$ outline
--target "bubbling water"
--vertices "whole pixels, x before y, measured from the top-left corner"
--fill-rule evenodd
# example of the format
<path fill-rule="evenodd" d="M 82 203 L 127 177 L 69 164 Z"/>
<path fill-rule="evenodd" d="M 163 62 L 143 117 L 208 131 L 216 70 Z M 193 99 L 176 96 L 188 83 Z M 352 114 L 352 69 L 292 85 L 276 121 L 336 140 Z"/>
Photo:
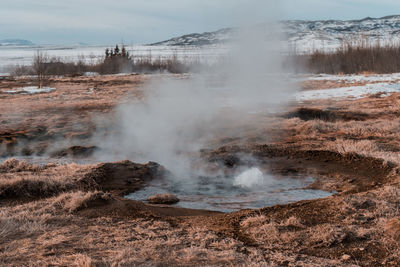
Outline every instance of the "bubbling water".
<path fill-rule="evenodd" d="M 303 200 L 327 197 L 333 193 L 317 190 L 306 189 L 307 187 L 315 181 L 312 177 L 299 175 L 295 176 L 279 177 L 264 173 L 258 167 L 251 167 L 235 176 L 201 176 L 196 178 L 188 179 L 167 178 L 164 180 L 158 180 L 151 182 L 148 186 L 143 189 L 128 195 L 127 198 L 146 202 L 148 197 L 157 194 L 174 194 L 181 200 L 175 206 L 186 208 L 211 210 L 225 212 L 231 212 L 249 208 L 254 209 L 281 204 L 286 204 Z"/>
<path fill-rule="evenodd" d="M 239 186 L 244 187 L 251 188 L 255 186 L 264 184 L 265 180 L 264 174 L 258 169 L 258 168 L 254 167 L 252 168 L 247 170 L 235 177 L 233 184 L 235 186 Z"/>

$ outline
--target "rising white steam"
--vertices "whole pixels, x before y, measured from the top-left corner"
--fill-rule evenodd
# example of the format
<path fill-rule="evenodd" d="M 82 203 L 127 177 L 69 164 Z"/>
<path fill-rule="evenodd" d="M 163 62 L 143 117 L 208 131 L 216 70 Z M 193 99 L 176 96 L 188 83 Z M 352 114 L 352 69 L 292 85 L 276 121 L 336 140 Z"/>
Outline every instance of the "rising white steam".
<path fill-rule="evenodd" d="M 179 177 L 189 177 L 192 173 L 192 156 L 205 146 L 206 141 L 215 136 L 229 125 L 231 129 L 237 128 L 242 117 L 248 114 L 266 110 L 273 111 L 283 106 L 292 95 L 293 89 L 284 79 L 282 65 L 282 55 L 280 31 L 276 23 L 271 22 L 261 26 L 247 26 L 238 31 L 237 41 L 231 44 L 232 49 L 228 58 L 216 68 L 206 69 L 200 74 L 193 75 L 188 78 L 159 78 L 147 85 L 144 89 L 145 95 L 144 100 L 133 101 L 119 106 L 115 114 L 111 132 L 106 136 L 98 137 L 97 144 L 101 149 L 98 156 L 105 160 L 128 159 L 138 162 L 155 161 L 163 165 Z"/>
<path fill-rule="evenodd" d="M 258 168 L 254 167 L 252 168 L 247 170 L 238 175 L 234 178 L 234 182 L 233 185 L 236 186 L 246 187 L 247 188 L 251 188 L 255 186 L 264 185 L 265 178 L 263 173 L 258 169 Z"/>

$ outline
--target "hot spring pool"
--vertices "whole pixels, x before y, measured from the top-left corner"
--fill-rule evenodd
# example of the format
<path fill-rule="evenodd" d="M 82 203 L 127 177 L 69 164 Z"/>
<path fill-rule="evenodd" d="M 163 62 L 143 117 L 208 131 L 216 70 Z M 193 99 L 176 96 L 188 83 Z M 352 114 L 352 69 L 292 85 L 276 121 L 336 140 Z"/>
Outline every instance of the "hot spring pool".
<path fill-rule="evenodd" d="M 143 189 L 130 194 L 126 197 L 130 199 L 146 202 L 148 197 L 157 194 L 167 193 L 176 195 L 181 201 L 173 206 L 194 209 L 201 209 L 226 212 L 231 212 L 243 209 L 254 209 L 281 204 L 293 203 L 298 201 L 328 197 L 334 193 L 318 190 L 304 189 L 315 181 L 312 177 L 296 175 L 281 177 L 274 176 L 264 173 L 257 168 L 251 168 L 232 177 L 225 177 L 221 176 L 213 177 L 207 177 L 201 176 L 197 178 L 187 179 L 175 179 L 170 178 L 151 182 L 150 184 Z"/>

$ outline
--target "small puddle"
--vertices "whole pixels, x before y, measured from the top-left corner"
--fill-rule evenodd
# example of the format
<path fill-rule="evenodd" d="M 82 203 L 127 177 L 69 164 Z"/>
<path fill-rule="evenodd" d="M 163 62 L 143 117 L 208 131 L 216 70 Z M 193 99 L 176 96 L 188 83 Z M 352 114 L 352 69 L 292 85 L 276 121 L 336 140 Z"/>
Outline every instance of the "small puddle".
<path fill-rule="evenodd" d="M 278 177 L 263 173 L 258 168 L 252 168 L 234 177 L 199 177 L 195 179 L 180 180 L 176 179 L 168 179 L 153 181 L 148 186 L 143 189 L 130 194 L 126 197 L 130 199 L 146 202 L 148 197 L 157 194 L 167 193 L 176 195 L 181 201 L 173 206 L 194 209 L 201 209 L 225 212 L 231 212 L 243 209 L 254 209 L 281 204 L 291 203 L 303 200 L 315 199 L 327 197 L 334 193 L 318 190 L 304 189 L 315 181 L 312 177 L 298 175 L 294 175 L 283 177 Z"/>

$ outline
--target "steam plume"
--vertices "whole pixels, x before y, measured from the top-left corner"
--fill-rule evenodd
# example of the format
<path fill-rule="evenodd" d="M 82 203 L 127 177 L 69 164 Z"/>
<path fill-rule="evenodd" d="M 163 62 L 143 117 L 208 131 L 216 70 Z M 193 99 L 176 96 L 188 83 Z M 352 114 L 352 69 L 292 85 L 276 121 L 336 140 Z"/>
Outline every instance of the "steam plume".
<path fill-rule="evenodd" d="M 212 138 L 228 124 L 234 128 L 241 115 L 267 110 L 272 111 L 276 110 L 284 105 L 290 97 L 293 89 L 284 81 L 281 57 L 284 53 L 281 48 L 280 33 L 277 23 L 270 22 L 265 25 L 246 26 L 237 31 L 236 41 L 230 44 L 231 50 L 226 61 L 218 66 L 186 78 L 178 78 L 174 77 L 157 79 L 148 84 L 144 89 L 145 101 L 133 101 L 127 104 L 120 105 L 117 109 L 112 133 L 101 139 L 101 158 L 106 159 L 129 159 L 140 162 L 155 161 L 163 165 L 179 177 L 189 177 L 193 172 L 191 165 L 191 156 L 195 155 Z"/>

